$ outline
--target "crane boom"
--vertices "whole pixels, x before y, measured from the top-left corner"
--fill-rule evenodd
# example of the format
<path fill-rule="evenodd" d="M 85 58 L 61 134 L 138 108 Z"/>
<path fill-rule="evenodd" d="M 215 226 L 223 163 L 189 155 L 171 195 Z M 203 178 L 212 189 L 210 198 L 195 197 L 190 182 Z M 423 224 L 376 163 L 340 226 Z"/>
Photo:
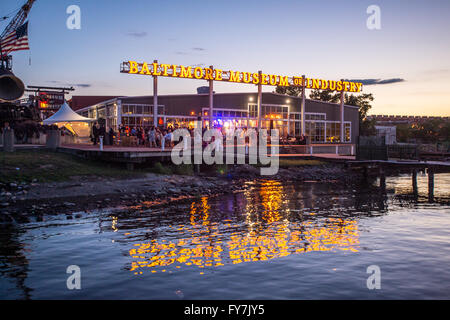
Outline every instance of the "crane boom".
<path fill-rule="evenodd" d="M 19 11 L 10 22 L 2 33 L 0 37 L 0 40 L 23 24 L 28 15 L 35 0 L 28 0 L 26 4 L 23 5 Z"/>

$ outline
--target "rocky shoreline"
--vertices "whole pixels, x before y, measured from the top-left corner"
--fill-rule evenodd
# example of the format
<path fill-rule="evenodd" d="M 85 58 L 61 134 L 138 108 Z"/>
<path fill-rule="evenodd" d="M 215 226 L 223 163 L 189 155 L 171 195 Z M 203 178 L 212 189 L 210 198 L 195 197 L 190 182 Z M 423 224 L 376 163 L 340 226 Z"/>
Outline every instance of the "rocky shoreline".
<path fill-rule="evenodd" d="M 338 183 L 347 183 L 356 179 L 356 174 L 340 165 L 312 166 L 281 168 L 277 175 L 264 177 L 259 174 L 259 169 L 248 165 L 230 167 L 226 174 L 213 176 L 201 175 L 192 176 L 148 174 L 138 179 L 113 179 L 93 177 L 74 177 L 69 181 L 64 182 L 42 183 L 35 181 L 29 184 L 21 183 L 0 184 L 0 223 L 4 224 L 29 221 L 30 216 L 38 220 L 44 215 L 59 214 L 65 214 L 70 218 L 76 218 L 84 212 L 109 207 L 144 205 L 149 207 L 161 206 L 174 201 L 185 201 L 193 198 L 239 192 L 245 189 L 246 181 L 270 180 L 291 181 L 322 181 Z"/>

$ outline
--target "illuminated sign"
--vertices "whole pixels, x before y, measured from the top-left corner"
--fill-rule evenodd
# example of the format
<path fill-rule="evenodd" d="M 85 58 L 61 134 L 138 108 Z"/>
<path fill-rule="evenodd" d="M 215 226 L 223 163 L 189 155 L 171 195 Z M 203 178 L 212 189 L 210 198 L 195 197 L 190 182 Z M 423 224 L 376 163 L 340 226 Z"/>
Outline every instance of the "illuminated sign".
<path fill-rule="evenodd" d="M 306 89 L 313 89 L 354 92 L 361 92 L 362 88 L 362 83 L 358 83 L 349 81 L 339 81 L 311 78 L 296 76 L 290 77 L 256 72 L 246 72 L 208 68 L 177 65 L 171 64 L 148 63 L 146 62 L 140 63 L 136 61 L 127 61 L 122 64 L 122 73 L 180 78 L 220 81 L 258 85 L 285 86 L 294 86 L 301 87 L 304 81 Z"/>
<path fill-rule="evenodd" d="M 47 91 L 45 92 L 39 92 L 38 95 L 39 107 L 42 109 L 59 109 L 59 108 L 64 102 L 64 93 L 60 92 L 53 92 Z"/>

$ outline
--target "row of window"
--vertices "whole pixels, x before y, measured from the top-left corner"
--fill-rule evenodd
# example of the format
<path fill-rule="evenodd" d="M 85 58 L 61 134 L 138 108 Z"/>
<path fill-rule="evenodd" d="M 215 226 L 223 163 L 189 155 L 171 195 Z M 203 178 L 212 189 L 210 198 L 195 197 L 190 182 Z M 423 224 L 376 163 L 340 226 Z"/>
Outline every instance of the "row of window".
<path fill-rule="evenodd" d="M 305 113 L 305 120 L 326 120 L 326 114 L 324 113 Z M 292 120 L 296 120 L 300 121 L 301 119 L 301 114 L 299 113 L 291 113 L 290 115 L 290 119 Z"/>
<path fill-rule="evenodd" d="M 305 129 L 306 135 L 310 137 L 310 141 L 313 143 L 336 142 L 340 142 L 340 122 L 322 122 L 308 121 L 305 121 Z M 124 116 L 122 119 L 122 124 L 126 126 L 134 127 L 148 127 L 153 125 L 153 117 L 132 117 Z M 181 118 L 165 118 L 165 125 L 170 127 L 178 124 L 180 127 L 193 125 L 195 119 L 179 117 Z M 249 120 L 239 119 L 229 123 L 226 123 L 231 127 L 235 128 L 244 127 L 257 127 L 257 120 Z M 272 125 L 275 128 L 280 129 L 282 134 L 287 133 L 287 126 L 281 121 L 273 121 L 271 125 L 270 121 L 263 120 L 261 124 L 263 128 L 268 128 Z M 301 135 L 301 122 L 295 121 L 290 125 L 290 134 L 297 136 Z M 345 142 L 351 142 L 351 123 L 344 123 Z M 117 125 L 115 119 L 108 119 L 108 125 L 113 126 Z M 224 125 L 223 121 L 219 119 L 215 120 L 215 124 Z M 164 122 L 163 118 L 159 118 L 158 122 Z"/>
<path fill-rule="evenodd" d="M 311 142 L 315 143 L 330 142 L 340 142 L 340 122 L 323 122 L 305 121 L 305 131 L 306 135 L 310 137 Z M 344 123 L 345 142 L 351 142 L 351 123 Z M 296 135 L 296 136 L 301 135 L 301 122 L 295 122 L 291 128 L 291 134 Z"/>
<path fill-rule="evenodd" d="M 257 118 L 257 105 L 249 105 L 249 112 L 245 111 L 237 111 L 214 109 L 213 114 L 214 117 L 235 118 Z M 122 104 L 122 114 L 125 115 L 153 115 L 153 105 L 142 105 Z M 283 106 L 268 106 L 262 105 L 261 116 L 265 118 L 287 119 L 287 112 L 288 108 Z M 117 111 L 114 105 L 108 105 L 108 106 L 90 110 L 82 114 L 92 118 L 101 118 L 117 116 Z M 305 120 L 326 120 L 326 113 L 305 113 Z M 301 120 L 301 113 L 290 113 L 290 119 L 295 120 Z M 158 106 L 158 115 L 165 115 L 165 106 Z"/>
<path fill-rule="evenodd" d="M 153 117 L 133 117 L 123 116 L 122 119 L 122 125 L 127 126 L 134 127 L 132 126 L 141 127 L 148 127 L 153 125 Z"/>
<path fill-rule="evenodd" d="M 127 114 L 153 114 L 153 106 L 151 105 L 139 105 L 127 104 L 123 104 L 122 107 L 122 114 L 126 115 Z M 161 115 L 165 114 L 165 110 L 164 106 L 158 106 L 158 114 Z"/>
<path fill-rule="evenodd" d="M 220 118 L 222 117 L 229 118 L 227 117 L 234 118 L 247 118 L 248 114 L 248 112 L 244 111 L 234 111 L 218 110 L 214 110 L 213 112 L 213 116 L 216 117 Z"/>

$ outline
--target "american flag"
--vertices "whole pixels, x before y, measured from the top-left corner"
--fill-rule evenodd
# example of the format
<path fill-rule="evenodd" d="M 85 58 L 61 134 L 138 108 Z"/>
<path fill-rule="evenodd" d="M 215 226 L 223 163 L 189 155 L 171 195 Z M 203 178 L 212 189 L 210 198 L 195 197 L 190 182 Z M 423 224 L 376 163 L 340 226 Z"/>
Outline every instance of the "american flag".
<path fill-rule="evenodd" d="M 28 39 L 28 21 L 22 25 L 8 34 L 1 40 L 0 45 L 1 51 L 3 55 L 6 55 L 13 51 L 25 50 L 29 50 Z"/>

